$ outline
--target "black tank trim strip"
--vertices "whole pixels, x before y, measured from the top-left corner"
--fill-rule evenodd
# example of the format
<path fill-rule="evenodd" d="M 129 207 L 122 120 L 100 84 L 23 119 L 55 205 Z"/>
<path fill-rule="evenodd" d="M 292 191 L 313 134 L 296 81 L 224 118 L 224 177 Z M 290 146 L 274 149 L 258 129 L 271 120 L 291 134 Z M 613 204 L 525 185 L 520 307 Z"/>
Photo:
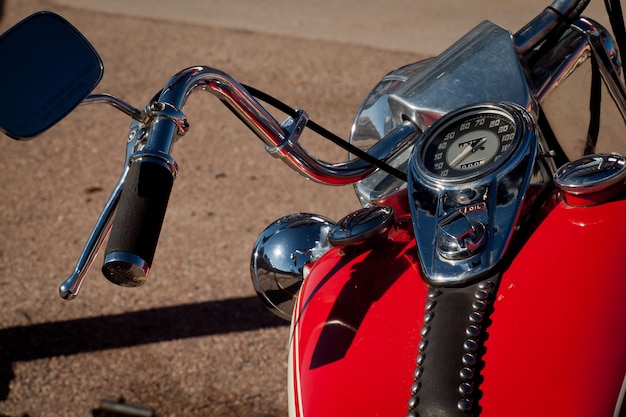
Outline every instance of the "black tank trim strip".
<path fill-rule="evenodd" d="M 460 288 L 430 288 L 427 297 L 414 375 L 414 382 L 411 388 L 411 395 L 408 405 L 408 417 L 434 417 L 438 416 L 455 417 L 471 417 L 480 415 L 479 400 L 481 396 L 480 385 L 482 381 L 481 371 L 483 367 L 482 357 L 485 351 L 485 342 L 494 300 L 500 278 L 499 274 L 466 287 Z"/>

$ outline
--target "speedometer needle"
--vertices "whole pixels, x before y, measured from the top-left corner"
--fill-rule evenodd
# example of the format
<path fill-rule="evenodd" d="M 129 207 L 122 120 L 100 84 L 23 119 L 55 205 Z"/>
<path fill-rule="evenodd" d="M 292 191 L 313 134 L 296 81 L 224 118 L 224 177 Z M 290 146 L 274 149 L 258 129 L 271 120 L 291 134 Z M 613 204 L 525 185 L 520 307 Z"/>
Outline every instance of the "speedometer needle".
<path fill-rule="evenodd" d="M 487 137 L 481 137 L 477 142 L 472 145 L 467 146 L 461 153 L 450 162 L 450 166 L 455 167 L 460 163 L 465 160 L 468 156 L 476 151 L 480 146 L 486 142 Z"/>

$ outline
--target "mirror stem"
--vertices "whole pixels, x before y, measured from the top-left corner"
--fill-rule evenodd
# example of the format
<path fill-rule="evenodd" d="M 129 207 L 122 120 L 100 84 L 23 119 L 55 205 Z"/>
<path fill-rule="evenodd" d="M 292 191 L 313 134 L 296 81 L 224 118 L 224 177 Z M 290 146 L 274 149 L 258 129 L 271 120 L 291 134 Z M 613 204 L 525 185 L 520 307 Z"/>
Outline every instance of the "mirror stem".
<path fill-rule="evenodd" d="M 139 121 L 143 121 L 140 110 L 120 99 L 114 96 L 107 94 L 92 94 L 85 98 L 81 104 L 81 105 L 98 104 L 107 104 L 121 111 L 131 117 L 135 120 Z"/>

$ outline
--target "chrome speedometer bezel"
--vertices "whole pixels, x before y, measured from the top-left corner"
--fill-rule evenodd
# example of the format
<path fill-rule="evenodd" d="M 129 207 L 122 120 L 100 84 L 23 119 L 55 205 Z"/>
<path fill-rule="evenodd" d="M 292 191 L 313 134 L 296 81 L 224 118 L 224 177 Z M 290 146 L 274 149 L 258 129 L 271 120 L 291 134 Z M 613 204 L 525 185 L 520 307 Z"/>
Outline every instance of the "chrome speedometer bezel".
<path fill-rule="evenodd" d="M 541 183 L 548 181 L 548 171 L 541 166 L 545 163 L 543 155 L 538 149 L 545 149 L 533 114 L 528 109 L 513 103 L 483 103 L 468 106 L 445 115 L 420 137 L 409 162 L 409 200 L 423 278 L 432 285 L 455 286 L 465 285 L 497 270 L 518 225 L 519 217 L 526 193 L 533 178 Z M 462 115 L 501 111 L 509 114 L 516 124 L 516 147 L 506 157 L 468 175 L 451 179 L 433 175 L 423 164 L 423 150 L 432 134 Z M 451 250 L 450 242 L 459 245 Z"/>
<path fill-rule="evenodd" d="M 504 164 L 511 160 L 520 147 L 525 132 L 523 116 L 510 105 L 498 103 L 499 104 L 480 104 L 463 108 L 448 114 L 440 119 L 425 132 L 420 139 L 413 155 L 415 167 L 421 177 L 432 183 L 439 183 L 447 185 L 462 184 L 477 180 L 487 176 L 500 168 Z M 441 140 L 441 135 L 452 130 L 463 121 L 471 118 L 476 119 L 481 115 L 488 117 L 495 116 L 507 118 L 515 129 L 513 137 L 508 140 L 511 146 L 506 151 L 502 151 L 503 142 L 502 137 L 512 133 L 503 131 L 498 144 L 499 148 L 495 159 L 487 161 L 485 164 L 470 170 L 466 174 L 461 173 L 453 176 L 443 176 L 438 174 L 430 169 L 428 159 L 430 153 L 430 147 Z"/>

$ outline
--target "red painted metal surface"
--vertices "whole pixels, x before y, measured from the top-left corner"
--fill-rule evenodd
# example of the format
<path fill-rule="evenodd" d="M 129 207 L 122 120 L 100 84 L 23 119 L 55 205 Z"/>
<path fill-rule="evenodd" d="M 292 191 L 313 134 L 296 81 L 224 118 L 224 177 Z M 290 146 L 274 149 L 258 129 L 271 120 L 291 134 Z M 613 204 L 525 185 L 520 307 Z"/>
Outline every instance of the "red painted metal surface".
<path fill-rule="evenodd" d="M 294 388 L 301 397 L 296 407 L 300 416 L 402 415 L 406 413 L 419 338 L 419 324 L 423 315 L 426 286 L 416 271 L 416 249 L 409 222 L 408 227 L 395 233 L 391 238 L 362 253 L 354 254 L 333 250 L 315 264 L 300 293 L 296 323 L 292 339 L 292 355 L 295 362 Z"/>
<path fill-rule="evenodd" d="M 621 219 L 626 213 L 626 200 L 577 209 L 561 203 L 555 207 L 529 239 L 503 276 L 491 319 L 482 375 L 481 416 L 612 416 L 626 369 L 626 301 L 626 222 Z M 315 264 L 302 289 L 297 308 L 291 347 L 295 416 L 406 416 L 427 289 L 418 272 L 414 239 L 406 218 L 402 226 L 391 238 L 366 251 L 351 254 L 334 249 Z"/>
<path fill-rule="evenodd" d="M 626 220 L 626 200 L 591 207 L 577 208 L 561 204 L 556 207 L 531 237 L 503 278 L 496 302 L 486 347 L 482 406 L 486 416 L 611 416 L 626 372 Z"/>

